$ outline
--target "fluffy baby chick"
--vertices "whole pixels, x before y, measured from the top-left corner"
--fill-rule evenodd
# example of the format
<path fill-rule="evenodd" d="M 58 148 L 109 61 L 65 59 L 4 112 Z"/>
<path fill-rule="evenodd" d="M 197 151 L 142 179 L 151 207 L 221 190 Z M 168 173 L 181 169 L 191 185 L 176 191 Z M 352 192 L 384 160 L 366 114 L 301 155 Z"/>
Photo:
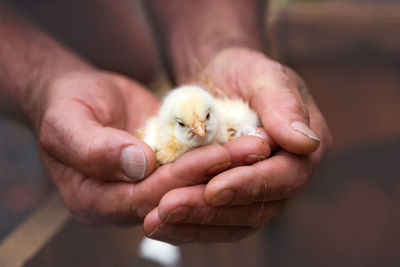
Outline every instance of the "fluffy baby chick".
<path fill-rule="evenodd" d="M 232 140 L 238 137 L 248 135 L 257 135 L 256 133 L 257 129 L 260 125 L 260 121 L 255 111 L 250 108 L 247 102 L 240 99 L 231 99 L 226 98 L 222 99 L 216 99 L 216 106 L 219 114 L 220 123 L 220 127 L 216 141 L 219 143 L 224 143 Z"/>
<path fill-rule="evenodd" d="M 160 109 L 159 114 L 149 120 L 145 127 L 139 130 L 139 137 L 145 142 L 152 147 L 156 154 L 157 161 L 161 164 L 165 164 L 173 161 L 184 153 L 196 147 L 209 144 L 214 143 L 218 132 L 218 113 L 216 109 L 214 98 L 206 91 L 200 87 L 191 85 L 180 87 L 170 92 L 164 100 Z"/>
<path fill-rule="evenodd" d="M 216 105 L 219 116 L 220 123 L 219 126 L 218 135 L 215 141 L 221 144 L 232 140 L 238 137 L 248 135 L 252 135 L 261 137 L 257 132 L 257 128 L 261 126 L 261 123 L 256 112 L 250 108 L 248 103 L 240 99 L 229 99 L 223 90 L 216 86 L 210 76 L 204 70 L 200 62 L 197 59 L 195 62 L 199 68 L 200 76 L 206 89 L 216 97 Z"/>

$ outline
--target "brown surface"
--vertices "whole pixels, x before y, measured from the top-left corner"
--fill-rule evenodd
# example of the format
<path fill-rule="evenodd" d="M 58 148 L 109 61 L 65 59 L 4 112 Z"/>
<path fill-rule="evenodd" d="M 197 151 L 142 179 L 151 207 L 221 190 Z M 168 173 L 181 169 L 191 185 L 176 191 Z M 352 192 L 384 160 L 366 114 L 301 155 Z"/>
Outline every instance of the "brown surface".
<path fill-rule="evenodd" d="M 269 244 L 270 248 L 275 246 L 274 262 L 284 266 L 399 266 L 400 260 L 399 250 L 400 232 L 398 226 L 400 222 L 400 215 L 398 207 L 400 199 L 400 184 L 399 179 L 400 167 L 398 163 L 398 152 L 400 148 L 400 137 L 395 140 L 378 141 L 374 144 L 370 143 L 355 147 L 339 152 L 332 153 L 321 169 L 313 188 L 296 200 L 283 218 L 277 222 L 274 234 L 279 241 L 276 245 Z"/>
<path fill-rule="evenodd" d="M 320 65 L 294 66 L 306 80 L 311 91 L 316 101 L 322 110 L 327 120 L 333 134 L 335 143 L 335 149 L 339 150 L 351 147 L 360 144 L 365 144 L 369 141 L 382 140 L 388 137 L 400 136 L 400 92 L 399 88 L 400 82 L 399 69 L 394 65 L 390 63 L 373 63 L 356 65 L 350 66 L 346 64 L 340 65 Z"/>
<path fill-rule="evenodd" d="M 345 61 L 356 56 L 358 60 L 367 60 L 372 56 L 375 60 L 400 58 L 400 5 L 399 1 L 362 1 L 298 1 L 278 10 L 277 18 L 274 22 L 275 24 L 272 30 L 274 37 L 278 40 L 276 50 L 281 51 L 280 56 L 286 59 L 305 62 L 338 61 Z"/>
<path fill-rule="evenodd" d="M 398 266 L 400 259 L 398 252 L 400 248 L 400 216 L 398 210 L 398 204 L 400 200 L 400 168 L 398 152 L 400 148 L 400 103 L 400 82 L 397 70 L 390 64 L 352 67 L 338 66 L 300 66 L 296 68 L 305 78 L 329 121 L 335 140 L 335 146 L 317 175 L 313 186 L 295 200 L 284 216 L 271 222 L 265 230 L 241 242 L 233 244 L 201 244 L 187 245 L 183 247 L 184 266 L 350 266 Z M 140 228 L 131 229 L 105 228 L 91 228 L 72 222 L 48 245 L 44 248 L 28 266 L 96 266 L 126 266 L 137 261 L 136 246 L 142 235 Z"/>
<path fill-rule="evenodd" d="M 400 169 L 398 152 L 400 148 L 400 84 L 399 69 L 390 64 L 374 64 L 369 65 L 349 66 L 344 65 L 328 66 L 304 66 L 296 68 L 307 81 L 317 101 L 322 108 L 331 128 L 335 141 L 335 146 L 317 174 L 313 186 L 293 203 L 285 216 L 277 220 L 273 228 L 268 231 L 275 239 L 266 241 L 268 253 L 271 257 L 267 262 L 275 266 L 398 266 L 400 259 L 398 252 L 400 248 L 400 215 L 398 211 L 398 204 L 400 200 Z"/>
<path fill-rule="evenodd" d="M 84 225 L 72 219 L 55 237 L 50 243 L 46 246 L 29 262 L 24 266 L 29 267 L 57 266 L 60 267 L 80 266 L 85 267 L 91 266 L 102 267 L 107 267 L 114 266 L 118 267 L 139 266 L 149 266 L 147 265 L 134 265 L 138 260 L 136 252 L 139 243 L 143 235 L 140 228 L 119 228 L 114 226 L 94 227 Z"/>
<path fill-rule="evenodd" d="M 268 225 L 265 232 L 260 232 L 250 238 L 235 244 L 198 244 L 184 246 L 184 266 L 344 266 L 399 266 L 400 237 L 398 204 L 400 200 L 400 168 L 398 152 L 400 148 L 400 89 L 399 70 L 389 64 L 351 66 L 341 65 L 304 65 L 295 67 L 307 81 L 311 90 L 329 122 L 335 141 L 335 145 L 331 153 L 318 173 L 314 184 L 309 190 L 296 199 L 285 215 Z M 90 229 L 75 224 L 66 228 L 29 266 L 44 266 L 45 262 L 72 263 L 82 266 L 96 265 L 111 257 L 123 267 L 128 261 L 135 262 L 135 243 L 141 235 L 140 229 L 132 230 L 117 230 L 110 228 Z M 99 243 L 111 244 L 113 250 L 104 249 Z M 70 243 L 79 236 L 81 242 Z M 95 253 L 101 255 L 101 258 L 90 256 Z M 83 255 L 89 256 L 82 262 Z"/>
<path fill-rule="evenodd" d="M 233 244 L 184 245 L 184 266 L 368 266 L 400 266 L 400 260 L 400 218 L 398 207 L 400 200 L 400 168 L 398 152 L 400 148 L 400 68 L 380 52 L 374 54 L 363 52 L 351 57 L 351 49 L 333 63 L 327 58 L 321 57 L 311 62 L 305 57 L 294 57 L 292 51 L 304 51 L 295 47 L 290 52 L 283 42 L 278 44 L 280 53 L 304 77 L 328 121 L 334 137 L 335 145 L 331 153 L 317 174 L 313 186 L 294 201 L 284 216 L 271 222 L 263 231 L 241 242 Z M 112 227 L 90 228 L 72 221 L 26 266 L 142 266 L 137 264 L 136 247 L 142 236 L 141 228 L 121 229 Z M 381 60 L 360 60 L 360 55 L 370 56 Z"/>
<path fill-rule="evenodd" d="M 53 236 L 59 232 L 70 217 L 70 213 L 65 208 L 62 200 L 57 192 L 50 197 L 39 207 L 35 211 L 35 212 L 26 219 L 3 240 L 0 243 L 0 266 L 5 267 L 18 267 L 23 266 L 30 259 L 34 257 Z"/>

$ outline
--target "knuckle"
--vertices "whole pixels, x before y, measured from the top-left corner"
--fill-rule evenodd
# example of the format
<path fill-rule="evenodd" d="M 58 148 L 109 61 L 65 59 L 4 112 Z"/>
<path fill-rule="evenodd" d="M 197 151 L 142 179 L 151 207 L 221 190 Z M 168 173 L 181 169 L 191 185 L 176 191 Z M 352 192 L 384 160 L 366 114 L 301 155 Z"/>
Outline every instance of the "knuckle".
<path fill-rule="evenodd" d="M 246 217 L 244 217 L 245 225 L 255 227 L 261 226 L 263 223 L 264 207 L 260 206 L 262 207 L 257 207 L 256 210 L 254 208 L 250 209 L 248 209 L 246 213 Z"/>
<path fill-rule="evenodd" d="M 103 150 L 100 148 L 104 147 L 99 143 L 99 138 L 95 135 L 87 140 L 86 143 L 86 147 L 82 147 L 82 149 L 80 152 L 80 159 L 85 162 L 87 162 L 83 165 L 86 165 L 91 174 L 96 177 L 101 177 L 109 175 L 106 168 L 103 167 L 107 166 L 102 158 L 102 154 Z M 106 151 L 111 149 L 105 148 L 105 149 Z"/>
<path fill-rule="evenodd" d="M 262 177 L 259 180 L 258 184 L 254 189 L 250 191 L 250 197 L 253 202 L 258 201 L 263 201 L 267 200 L 268 194 L 269 191 L 270 193 L 271 188 L 270 184 L 269 179 L 266 178 L 266 172 L 262 164 L 259 164 L 257 168 L 257 177 Z"/>
<path fill-rule="evenodd" d="M 118 210 L 106 208 L 102 206 L 93 203 L 81 202 L 73 198 L 68 198 L 64 200 L 66 206 L 71 213 L 75 217 L 79 220 L 87 224 L 99 224 L 110 223 L 123 225 L 128 224 L 132 222 L 134 218 L 134 216 L 130 214 L 121 214 Z"/>
<path fill-rule="evenodd" d="M 39 141 L 39 143 L 43 148 L 48 149 L 52 149 L 54 145 L 55 141 L 55 140 L 54 136 L 57 131 L 57 120 L 58 116 L 56 111 L 53 110 L 55 109 L 51 109 L 47 110 L 42 119 L 39 129 L 38 137 Z"/>
<path fill-rule="evenodd" d="M 310 118 L 310 114 L 308 109 L 303 101 L 298 97 L 289 91 L 285 93 L 280 93 L 280 95 L 274 99 L 274 103 L 270 105 L 270 112 L 266 112 L 262 114 L 262 121 L 267 123 L 265 124 L 271 128 L 281 128 L 283 123 L 287 120 L 297 120 L 304 121 L 309 124 Z"/>
<path fill-rule="evenodd" d="M 85 215 L 87 214 L 86 209 L 83 208 L 81 204 L 77 201 L 76 197 L 69 195 L 68 196 L 64 196 L 64 202 L 67 208 L 74 216 L 78 218 L 83 218 L 84 220 L 88 220 L 87 219 Z"/>
<path fill-rule="evenodd" d="M 261 200 L 263 200 L 266 196 L 266 188 L 263 184 L 259 184 L 261 185 L 255 186 L 249 191 L 249 201 L 251 202 L 255 202 Z"/>
<path fill-rule="evenodd" d="M 294 155 L 287 154 L 285 158 L 280 158 L 280 164 L 281 168 L 276 168 L 274 171 L 274 176 L 280 180 L 279 185 L 275 187 L 277 195 L 285 198 L 289 198 L 304 190 L 305 187 L 310 183 L 311 177 L 313 167 L 311 163 L 312 159 L 309 157 L 302 157 Z M 283 169 L 290 170 L 286 172 L 282 172 Z"/>
<path fill-rule="evenodd" d="M 67 192 L 69 193 L 63 195 L 63 198 L 65 205 L 72 215 L 80 221 L 81 221 L 87 224 L 96 224 L 100 222 L 99 217 L 100 217 L 97 213 L 97 209 L 88 203 L 81 200 L 76 192 Z"/>
<path fill-rule="evenodd" d="M 302 191 L 303 191 L 308 184 L 309 182 L 309 176 L 308 172 L 303 172 L 291 178 L 285 189 L 285 190 L 289 196 L 293 196 Z"/>
<path fill-rule="evenodd" d="M 133 207 L 131 209 L 133 214 L 140 220 L 144 220 L 146 216 L 151 210 L 150 208 Z"/>
<path fill-rule="evenodd" d="M 301 117 L 301 118 L 305 118 L 308 122 L 310 115 L 308 109 L 303 101 L 298 98 L 294 97 L 293 96 L 292 100 L 287 103 L 285 107 L 288 112 L 288 113 L 295 114 Z"/>
<path fill-rule="evenodd" d="M 255 210 L 252 210 L 248 218 L 249 218 L 248 225 L 249 226 L 257 228 L 261 227 L 268 223 L 272 218 L 278 216 L 282 214 L 284 210 L 284 202 L 275 202 L 277 203 L 271 202 L 273 203 L 261 203 L 261 206 L 259 206 L 255 207 Z"/>
<path fill-rule="evenodd" d="M 271 213 L 273 212 L 273 211 L 269 205 L 271 204 L 269 204 L 261 203 L 261 205 L 257 205 L 252 211 L 249 216 L 249 218 L 253 218 L 249 221 L 248 227 L 249 226 L 257 228 L 260 227 L 264 225 L 273 217 Z"/>
<path fill-rule="evenodd" d="M 200 231 L 191 230 L 190 231 L 186 231 L 186 233 L 181 237 L 179 241 L 182 243 L 192 243 L 199 240 L 200 233 L 198 232 Z"/>
<path fill-rule="evenodd" d="M 218 209 L 211 209 L 210 211 L 205 214 L 205 216 L 200 216 L 204 219 L 202 219 L 202 224 L 204 224 L 217 225 L 220 221 L 220 215 L 218 211 Z"/>
<path fill-rule="evenodd" d="M 272 217 L 270 213 L 269 212 L 265 212 L 263 208 L 263 211 L 261 211 L 259 216 L 255 222 L 252 226 L 257 228 L 262 226 L 266 224 L 271 218 Z"/>

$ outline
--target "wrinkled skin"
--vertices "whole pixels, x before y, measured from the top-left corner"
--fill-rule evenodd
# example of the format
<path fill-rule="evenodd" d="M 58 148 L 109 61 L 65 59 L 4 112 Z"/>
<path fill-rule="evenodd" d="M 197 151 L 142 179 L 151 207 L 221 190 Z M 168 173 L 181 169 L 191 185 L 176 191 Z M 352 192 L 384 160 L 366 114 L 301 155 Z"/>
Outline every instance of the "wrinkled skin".
<path fill-rule="evenodd" d="M 210 62 L 205 71 L 216 86 L 232 97 L 240 97 L 249 101 L 262 120 L 264 128 L 259 133 L 264 138 L 249 136 L 239 138 L 222 146 L 212 145 L 199 148 L 187 153 L 173 163 L 165 165 L 153 172 L 156 164 L 153 153 L 150 148 L 132 135 L 159 107 L 159 102 L 140 85 L 116 74 L 94 71 L 67 74 L 51 81 L 43 92 L 38 127 L 41 152 L 45 163 L 55 183 L 59 189 L 69 209 L 83 221 L 95 224 L 104 223 L 130 224 L 144 221 L 144 231 L 148 236 L 175 244 L 190 242 L 236 241 L 243 238 L 265 224 L 273 217 L 281 213 L 284 203 L 307 186 L 314 168 L 318 165 L 331 142 L 331 138 L 326 123 L 305 87 L 303 82 L 294 72 L 256 52 L 242 49 L 222 51 Z M 135 183 L 129 182 L 121 169 L 120 160 L 121 150 L 131 144 L 135 144 L 143 148 L 147 159 L 146 178 Z M 321 142 L 312 139 L 290 127 L 291 121 L 301 121 L 310 127 Z M 274 153 L 270 158 L 271 149 Z"/>
<path fill-rule="evenodd" d="M 140 223 L 149 212 L 156 207 L 162 197 L 172 189 L 183 188 L 197 184 L 204 184 L 214 175 L 230 167 L 232 160 L 240 161 L 244 156 L 238 153 L 231 157 L 230 149 L 217 145 L 211 145 L 197 149 L 186 154 L 173 163 L 165 165 L 154 171 L 156 164 L 153 151 L 145 144 L 132 135 L 146 120 L 158 110 L 159 102 L 142 86 L 119 75 L 92 70 L 65 74 L 49 82 L 39 97 L 40 117 L 36 126 L 40 141 L 40 151 L 45 164 L 52 178 L 59 190 L 68 208 L 82 221 L 93 224 L 113 223 L 118 224 L 131 224 Z M 125 147 L 132 144 L 138 145 L 144 149 L 147 161 L 146 178 L 135 183 L 125 176 L 120 164 L 121 152 Z M 269 155 L 269 145 L 265 144 L 261 147 L 254 146 L 254 151 Z"/>
<path fill-rule="evenodd" d="M 231 97 L 240 97 L 248 101 L 252 108 L 256 110 L 262 121 L 264 129 L 259 130 L 263 138 L 248 136 L 237 139 L 224 145 L 231 155 L 231 168 L 215 176 L 206 184 L 195 185 L 172 190 L 162 197 L 160 204 L 147 215 L 144 224 L 145 232 L 153 238 L 176 244 L 191 242 L 232 241 L 241 239 L 267 223 L 271 218 L 281 213 L 285 203 L 308 185 L 314 170 L 320 163 L 324 154 L 331 144 L 331 136 L 325 121 L 300 77 L 291 70 L 270 59 L 258 52 L 245 49 L 235 48 L 223 51 L 215 56 L 204 71 L 210 81 Z M 291 127 L 291 122 L 301 122 L 311 128 L 312 132 L 307 131 L 308 136 L 302 132 Z M 275 152 L 269 158 L 271 149 Z"/>
<path fill-rule="evenodd" d="M 155 3 L 160 11 L 158 15 L 166 15 L 162 23 L 170 47 L 177 51 L 169 51 L 172 65 L 189 70 L 187 62 L 196 57 L 206 64 L 205 72 L 213 82 L 230 96 L 237 96 L 249 101 L 262 120 L 264 129 L 259 132 L 262 137 L 242 137 L 223 146 L 211 145 L 190 151 L 174 162 L 157 169 L 153 150 L 134 136 L 135 130 L 159 109 L 159 101 L 139 84 L 119 75 L 98 70 L 17 15 L 0 5 L 1 21 L 0 26 L 0 70 L 1 109 L 31 125 L 39 139 L 39 147 L 44 162 L 67 206 L 80 220 L 94 224 L 108 223 L 127 224 L 143 223 L 145 233 L 154 238 L 177 244 L 188 242 L 234 241 L 247 236 L 281 211 L 283 204 L 307 185 L 311 175 L 330 143 L 330 135 L 324 120 L 302 81 L 295 73 L 255 51 L 237 48 L 222 50 L 220 45 L 243 45 L 247 47 L 260 48 L 255 20 L 255 1 L 172 1 Z M 103 1 L 101 6 L 108 11 L 106 2 L 115 7 L 115 2 Z M 154 53 L 147 57 L 149 66 L 153 64 Z M 143 62 L 137 61 L 140 70 L 144 68 Z M 297 131 L 290 126 L 295 120 Z M 116 51 L 106 50 L 111 55 Z"/>

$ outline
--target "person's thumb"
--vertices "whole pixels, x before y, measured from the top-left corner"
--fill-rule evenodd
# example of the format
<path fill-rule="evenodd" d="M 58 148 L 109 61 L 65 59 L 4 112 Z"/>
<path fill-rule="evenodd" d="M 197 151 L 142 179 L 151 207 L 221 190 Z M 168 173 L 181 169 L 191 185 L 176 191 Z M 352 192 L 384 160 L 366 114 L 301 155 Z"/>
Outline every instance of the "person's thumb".
<path fill-rule="evenodd" d="M 253 106 L 261 117 L 263 126 L 268 133 L 280 147 L 290 152 L 298 154 L 308 154 L 313 152 L 320 146 L 320 140 L 316 133 L 311 129 L 311 125 L 309 111 L 304 101 L 305 101 L 298 87 L 302 86 L 295 77 L 287 76 L 286 72 L 274 77 L 261 77 L 252 85 L 253 91 L 257 93 L 251 100 Z"/>
<path fill-rule="evenodd" d="M 61 110 L 53 109 L 47 112 L 42 121 L 39 134 L 40 142 L 45 152 L 57 160 L 62 162 L 66 165 L 72 167 L 88 176 L 104 180 L 136 181 L 148 176 L 154 169 L 156 165 L 155 155 L 151 148 L 143 142 L 127 132 L 111 127 L 106 127 L 100 124 L 87 112 L 79 107 L 68 108 L 68 112 L 63 112 Z"/>

